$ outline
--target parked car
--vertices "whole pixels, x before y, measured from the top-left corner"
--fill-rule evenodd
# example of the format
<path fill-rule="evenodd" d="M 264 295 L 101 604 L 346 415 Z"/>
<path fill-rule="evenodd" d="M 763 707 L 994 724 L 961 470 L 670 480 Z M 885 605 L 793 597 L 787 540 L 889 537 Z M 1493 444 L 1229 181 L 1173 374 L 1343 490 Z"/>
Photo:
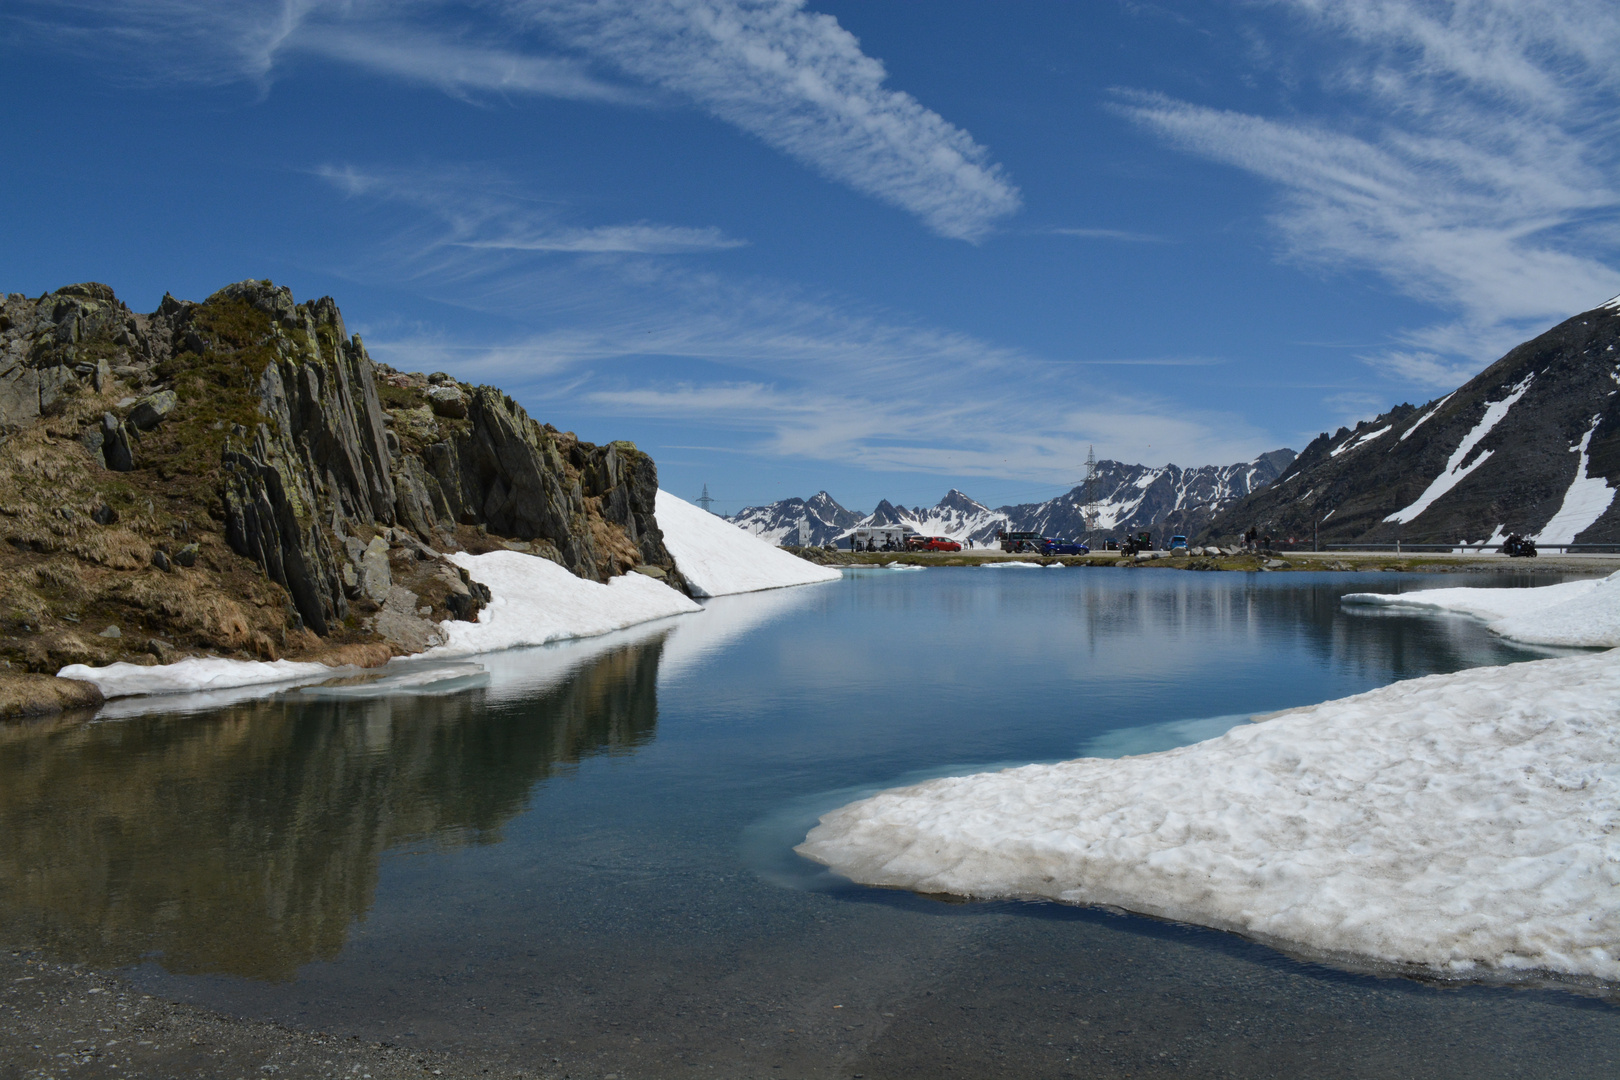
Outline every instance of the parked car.
<path fill-rule="evenodd" d="M 933 551 L 943 551 L 958 552 L 962 550 L 962 544 L 947 537 L 934 536 L 924 538 L 920 546 L 920 550 Z"/>
<path fill-rule="evenodd" d="M 1167 546 L 1167 550 L 1173 551 L 1179 548 L 1183 550 L 1188 549 L 1188 541 L 1186 536 L 1182 535 L 1172 535 Z"/>
<path fill-rule="evenodd" d="M 998 540 L 1003 551 L 1011 553 L 1026 552 L 1036 552 L 1044 545 L 1046 538 L 1036 532 L 1002 531 L 997 533 Z"/>
<path fill-rule="evenodd" d="M 1085 542 L 1077 540 L 1068 540 L 1052 538 L 1046 541 L 1042 549 L 1042 555 L 1085 555 L 1090 553 L 1090 548 Z"/>

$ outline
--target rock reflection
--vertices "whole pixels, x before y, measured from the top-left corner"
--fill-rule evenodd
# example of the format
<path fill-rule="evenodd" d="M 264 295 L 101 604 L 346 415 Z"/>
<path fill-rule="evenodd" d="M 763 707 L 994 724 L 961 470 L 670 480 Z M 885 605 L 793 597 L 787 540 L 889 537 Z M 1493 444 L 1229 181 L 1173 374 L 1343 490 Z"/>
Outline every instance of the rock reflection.
<path fill-rule="evenodd" d="M 654 737 L 661 638 L 594 656 L 574 674 L 528 699 L 489 704 L 480 690 L 449 697 L 399 697 L 346 702 L 285 696 L 204 715 L 143 717 L 114 723 L 0 724 L 0 934 L 9 947 L 38 948 L 60 958 L 111 967 L 153 958 L 177 974 L 219 973 L 273 980 L 291 979 L 302 964 L 336 956 L 352 924 L 370 909 L 383 853 L 401 844 L 426 842 L 444 848 L 497 841 L 501 827 L 525 807 L 535 783 L 591 754 L 629 752 Z"/>

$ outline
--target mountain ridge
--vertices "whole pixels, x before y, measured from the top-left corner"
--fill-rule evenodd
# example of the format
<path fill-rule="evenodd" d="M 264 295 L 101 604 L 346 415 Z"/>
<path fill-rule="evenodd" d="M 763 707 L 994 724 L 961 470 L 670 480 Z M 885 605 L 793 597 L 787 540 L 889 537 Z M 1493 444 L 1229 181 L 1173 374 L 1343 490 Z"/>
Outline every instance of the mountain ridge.
<path fill-rule="evenodd" d="M 994 545 L 997 531 L 1007 529 L 1078 538 L 1089 533 L 1084 520 L 1085 484 L 1044 502 L 1002 506 L 993 509 L 954 487 L 933 507 L 908 507 L 883 500 L 867 515 L 844 509 L 825 490 L 810 499 L 790 498 L 764 506 L 749 506 L 726 519 L 771 542 L 798 543 L 802 521 L 806 538 L 811 545 L 832 544 L 859 526 L 905 524 L 925 535 L 939 535 L 979 546 Z M 1106 460 L 1098 462 L 1094 483 L 1098 535 L 1144 531 L 1192 534 L 1206 526 L 1223 507 L 1271 483 L 1295 459 L 1293 450 L 1282 448 L 1233 465 L 1183 468 L 1171 464 L 1158 468 Z"/>

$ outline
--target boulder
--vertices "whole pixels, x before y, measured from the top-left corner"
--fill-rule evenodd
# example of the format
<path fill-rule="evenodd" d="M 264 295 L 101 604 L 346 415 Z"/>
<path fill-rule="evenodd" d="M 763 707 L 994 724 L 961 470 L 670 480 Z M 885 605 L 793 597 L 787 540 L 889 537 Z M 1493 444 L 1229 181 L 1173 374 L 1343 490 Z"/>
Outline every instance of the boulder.
<path fill-rule="evenodd" d="M 127 419 L 140 431 L 150 431 L 169 416 L 177 405 L 178 398 L 175 392 L 170 389 L 146 396 L 138 401 Z"/>
<path fill-rule="evenodd" d="M 466 399 L 458 387 L 443 385 L 434 385 L 426 391 L 433 412 L 437 415 L 454 419 L 465 419 L 468 413 Z"/>
<path fill-rule="evenodd" d="M 104 698 L 99 688 L 92 683 L 41 674 L 30 674 L 5 671 L 0 673 L 0 718 L 52 715 L 66 710 L 95 708 L 103 703 Z"/>

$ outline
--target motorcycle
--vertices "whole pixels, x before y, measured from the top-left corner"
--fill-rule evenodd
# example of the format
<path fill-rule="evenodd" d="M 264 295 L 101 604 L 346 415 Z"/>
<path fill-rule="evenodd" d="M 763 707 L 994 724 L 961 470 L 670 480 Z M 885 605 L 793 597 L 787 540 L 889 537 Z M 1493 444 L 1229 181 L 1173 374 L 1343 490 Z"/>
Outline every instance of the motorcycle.
<path fill-rule="evenodd" d="M 1537 557 L 1537 549 L 1534 541 L 1511 533 L 1502 544 L 1502 552 L 1510 557 Z"/>

